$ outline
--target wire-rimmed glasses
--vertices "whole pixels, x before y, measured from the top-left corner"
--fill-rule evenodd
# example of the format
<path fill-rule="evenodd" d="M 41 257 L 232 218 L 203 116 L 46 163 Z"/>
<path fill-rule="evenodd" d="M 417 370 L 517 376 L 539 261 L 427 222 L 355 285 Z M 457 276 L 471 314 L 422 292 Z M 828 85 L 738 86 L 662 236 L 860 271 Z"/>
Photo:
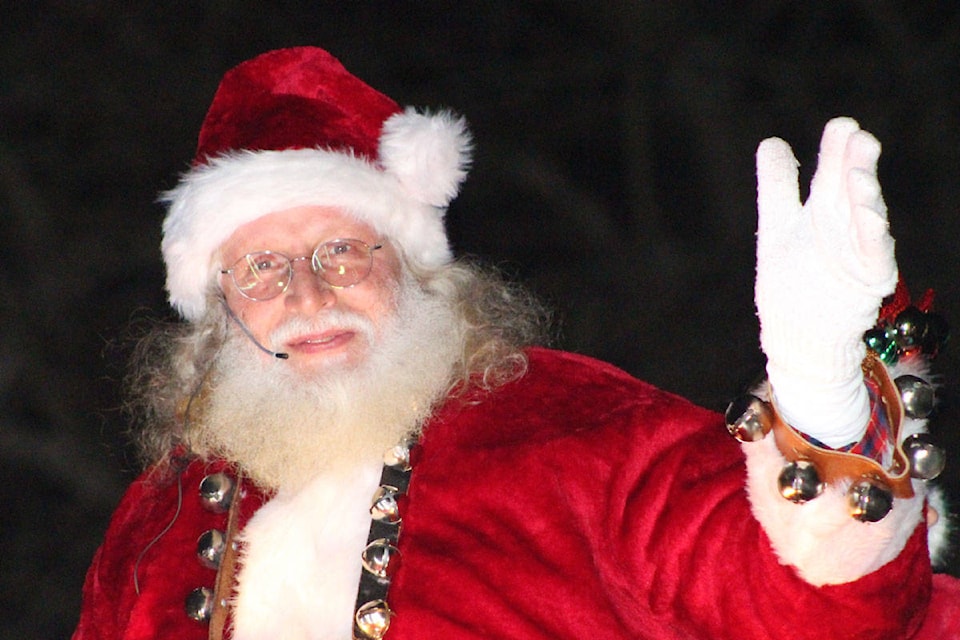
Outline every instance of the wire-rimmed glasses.
<path fill-rule="evenodd" d="M 381 244 L 371 246 L 358 239 L 335 239 L 319 244 L 310 255 L 292 258 L 277 252 L 266 250 L 249 253 L 240 258 L 229 268 L 220 270 L 221 274 L 230 276 L 239 293 L 249 299 L 259 301 L 270 300 L 286 291 L 293 277 L 293 262 L 310 260 L 311 270 L 333 288 L 347 288 L 355 285 L 365 279 L 371 271 L 374 251 L 383 248 Z"/>

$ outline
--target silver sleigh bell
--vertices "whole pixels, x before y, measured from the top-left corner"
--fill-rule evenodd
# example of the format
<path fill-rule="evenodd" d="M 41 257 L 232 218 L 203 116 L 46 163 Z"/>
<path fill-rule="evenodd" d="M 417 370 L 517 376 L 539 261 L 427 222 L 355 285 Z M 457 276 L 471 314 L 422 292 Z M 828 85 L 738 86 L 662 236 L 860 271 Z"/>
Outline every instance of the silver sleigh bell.
<path fill-rule="evenodd" d="M 756 442 L 762 439 L 770 429 L 771 417 L 769 405 L 753 394 L 744 394 L 733 400 L 728 407 L 725 413 L 725 420 L 727 428 L 732 436 L 741 442 Z"/>
<path fill-rule="evenodd" d="M 779 491 L 783 497 L 795 503 L 803 503 L 818 497 L 824 491 L 825 485 L 821 480 L 814 464 L 807 460 L 798 460 L 786 464 L 779 475 L 778 480 Z"/>
<path fill-rule="evenodd" d="M 911 477 L 922 480 L 932 480 L 939 476 L 945 467 L 946 457 L 944 449 L 934 444 L 927 433 L 919 433 L 910 436 L 904 440 L 902 447 L 909 462 L 910 473 Z"/>
<path fill-rule="evenodd" d="M 201 534 L 197 541 L 197 556 L 203 566 L 212 569 L 218 569 L 221 563 L 226 546 L 226 536 L 222 531 L 215 529 L 210 529 Z"/>
<path fill-rule="evenodd" d="M 848 507 L 852 517 L 862 522 L 877 522 L 887 515 L 893 506 L 893 495 L 889 488 L 876 479 L 862 478 L 852 484 L 847 493 Z M 798 504 L 805 503 L 818 497 L 824 492 L 826 485 L 821 479 L 815 465 L 807 460 L 799 460 L 785 464 L 778 478 L 778 488 L 784 498 Z"/>
<path fill-rule="evenodd" d="M 928 417 L 932 412 L 935 406 L 935 392 L 931 384 L 916 376 L 910 375 L 903 375 L 898 377 L 894 381 L 899 391 L 905 415 L 910 418 L 921 419 Z"/>
<path fill-rule="evenodd" d="M 224 513 L 229 510 L 235 491 L 235 484 L 232 478 L 223 472 L 219 472 L 205 476 L 200 484 L 199 491 L 201 502 L 205 509 L 214 513 Z"/>
<path fill-rule="evenodd" d="M 929 435 L 925 433 L 917 433 L 906 438 L 902 444 L 902 448 L 908 459 L 911 477 L 922 480 L 932 480 L 939 476 L 945 466 L 946 454 L 942 448 L 933 443 Z M 919 377 L 911 375 L 901 375 L 894 380 L 899 392 L 905 415 L 910 418 L 921 419 L 928 418 L 936 406 L 935 390 L 931 384 Z"/>
<path fill-rule="evenodd" d="M 189 593 L 185 601 L 185 611 L 188 617 L 198 622 L 209 622 L 212 615 L 215 603 L 215 596 L 212 589 L 205 587 L 201 587 L 196 589 Z"/>
<path fill-rule="evenodd" d="M 850 512 L 853 517 L 862 522 L 877 522 L 886 516 L 893 507 L 893 494 L 885 485 L 874 479 L 862 478 L 851 486 L 847 493 Z"/>

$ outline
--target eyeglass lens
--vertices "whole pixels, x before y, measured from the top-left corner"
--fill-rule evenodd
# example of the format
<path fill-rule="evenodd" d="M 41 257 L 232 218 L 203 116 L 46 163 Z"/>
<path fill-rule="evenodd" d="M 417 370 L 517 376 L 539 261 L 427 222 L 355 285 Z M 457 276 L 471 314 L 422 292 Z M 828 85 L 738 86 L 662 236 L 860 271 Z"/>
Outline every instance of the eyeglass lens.
<path fill-rule="evenodd" d="M 284 255 L 270 251 L 261 251 L 248 254 L 237 261 L 229 271 L 235 284 L 243 296 L 255 300 L 268 300 L 284 292 L 288 287 L 293 275 L 292 262 L 308 258 L 296 258 L 292 261 Z M 372 266 L 372 251 L 380 246 L 372 248 L 362 241 L 349 239 L 339 239 L 319 244 L 310 257 L 312 271 L 333 287 L 349 287 L 361 281 L 370 273 Z"/>

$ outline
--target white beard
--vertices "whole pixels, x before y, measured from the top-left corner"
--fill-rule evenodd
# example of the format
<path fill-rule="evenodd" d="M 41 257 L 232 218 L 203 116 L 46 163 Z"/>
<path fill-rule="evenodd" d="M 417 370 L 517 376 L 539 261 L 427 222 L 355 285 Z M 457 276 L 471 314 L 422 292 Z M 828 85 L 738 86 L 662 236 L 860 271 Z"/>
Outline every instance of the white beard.
<path fill-rule="evenodd" d="M 408 433 L 417 432 L 449 388 L 454 364 L 460 356 L 462 324 L 448 300 L 424 292 L 411 276 L 405 276 L 398 290 L 395 314 L 385 322 L 378 337 L 366 319 L 326 311 L 308 323 L 319 331 L 331 318 L 338 327 L 347 323 L 362 335 L 370 348 L 366 359 L 354 366 L 333 363 L 309 378 L 291 368 L 284 359 L 266 358 L 246 336 L 235 330 L 218 357 L 201 413 L 190 435 L 190 445 L 200 453 L 222 456 L 238 465 L 246 475 L 263 488 L 297 490 L 317 474 L 343 473 L 381 459 L 384 452 Z M 271 336 L 271 342 L 278 343 L 283 326 Z M 296 332 L 303 328 L 303 319 L 294 321 Z"/>

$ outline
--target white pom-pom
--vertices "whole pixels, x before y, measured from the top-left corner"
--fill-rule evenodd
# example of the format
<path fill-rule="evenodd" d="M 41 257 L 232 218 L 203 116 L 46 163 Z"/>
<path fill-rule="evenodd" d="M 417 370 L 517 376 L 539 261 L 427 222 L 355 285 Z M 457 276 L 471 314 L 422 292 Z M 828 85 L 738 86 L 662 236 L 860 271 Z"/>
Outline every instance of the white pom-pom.
<path fill-rule="evenodd" d="M 418 201 L 440 208 L 445 208 L 457 194 L 469 168 L 472 147 L 471 138 L 464 119 L 445 111 L 434 114 L 421 114 L 409 107 L 404 111 L 390 117 L 384 124 L 379 147 L 380 162 L 386 171 L 396 176 L 407 192 Z"/>

